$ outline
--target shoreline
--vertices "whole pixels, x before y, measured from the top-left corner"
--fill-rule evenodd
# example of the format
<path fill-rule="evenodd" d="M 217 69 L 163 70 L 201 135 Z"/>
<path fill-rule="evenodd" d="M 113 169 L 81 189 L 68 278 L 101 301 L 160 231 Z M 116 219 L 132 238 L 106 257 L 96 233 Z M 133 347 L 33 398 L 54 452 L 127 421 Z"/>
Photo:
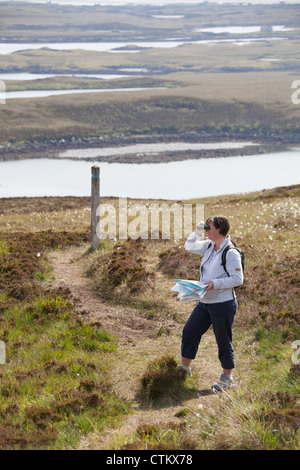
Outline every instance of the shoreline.
<path fill-rule="evenodd" d="M 66 139 L 54 139 L 48 142 L 30 142 L 19 144 L 0 145 L 0 162 L 47 158 L 60 160 L 64 159 L 80 161 L 92 161 L 114 163 L 162 163 L 195 159 L 240 156 L 262 154 L 281 151 L 291 146 L 300 144 L 300 136 L 270 136 L 266 137 L 241 135 L 222 133 L 217 135 L 205 133 L 184 133 L 175 135 L 133 136 L 114 136 L 79 138 L 73 137 Z M 130 154 L 93 157 L 62 157 L 58 154 L 68 150 L 78 150 L 127 146 L 125 145 L 160 143 L 174 143 L 178 142 L 197 143 L 246 142 L 251 140 L 255 145 L 250 145 L 240 148 L 190 150 L 180 151 L 169 151 L 157 153 L 144 153 L 140 152 Z"/>
<path fill-rule="evenodd" d="M 1 208 L 0 215 L 23 213 L 29 213 L 37 210 L 41 212 L 46 211 L 60 211 L 85 208 L 91 205 L 91 196 L 72 196 L 18 196 L 0 197 L 0 201 L 3 203 Z M 191 202 L 195 204 L 200 203 L 230 202 L 230 203 L 243 201 L 246 199 L 253 200 L 267 200 L 274 197 L 281 198 L 300 195 L 300 184 L 277 186 L 270 188 L 253 191 L 239 192 L 213 196 L 207 196 L 196 198 L 185 198 L 179 199 L 126 197 L 127 201 L 133 203 L 144 203 L 148 201 L 160 203 L 163 202 L 174 203 Z M 109 203 L 118 204 L 119 196 L 102 196 L 101 200 L 103 204 Z"/>

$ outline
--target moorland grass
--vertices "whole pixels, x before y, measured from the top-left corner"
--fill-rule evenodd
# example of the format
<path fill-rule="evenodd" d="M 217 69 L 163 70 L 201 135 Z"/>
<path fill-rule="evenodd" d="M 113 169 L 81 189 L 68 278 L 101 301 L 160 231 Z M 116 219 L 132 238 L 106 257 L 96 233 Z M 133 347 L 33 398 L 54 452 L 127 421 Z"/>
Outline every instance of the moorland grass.
<path fill-rule="evenodd" d="M 1 304 L 0 337 L 6 348 L 6 362 L 1 366 L 0 405 L 0 449 L 61 449 L 76 448 L 82 435 L 92 430 L 101 430 L 108 423 L 119 419 L 127 408 L 125 402 L 115 394 L 109 381 L 107 358 L 116 350 L 116 340 L 98 325 L 84 324 L 75 310 L 72 297 L 67 289 L 47 289 L 39 282 L 41 278 L 35 275 L 43 270 L 44 250 L 55 247 L 61 242 L 61 247 L 76 243 L 82 243 L 85 239 L 84 235 L 58 234 L 41 233 L 37 236 L 30 234 L 31 240 L 23 234 L 14 233 L 13 235 L 1 234 Z"/>
<path fill-rule="evenodd" d="M 181 413 L 182 422 L 187 422 L 192 429 L 190 437 L 198 449 L 251 449 L 264 450 L 299 449 L 299 426 L 300 382 L 299 367 L 292 363 L 292 343 L 299 338 L 299 290 L 298 241 L 299 203 L 298 186 L 294 186 L 234 197 L 206 198 L 206 215 L 217 212 L 227 213 L 233 225 L 231 233 L 234 240 L 246 253 L 245 283 L 237 292 L 239 307 L 234 343 L 238 356 L 238 372 L 242 380 L 233 391 L 221 397 L 216 407 L 205 409 L 199 414 L 197 408 Z M 197 378 L 189 379 L 190 383 L 180 382 L 180 377 L 174 375 L 175 357 L 161 356 L 145 364 L 144 374 L 141 379 L 141 396 L 155 407 L 170 407 L 170 400 L 180 400 L 193 392 Z M 144 245 L 144 258 L 150 260 L 149 251 L 156 251 L 156 272 L 162 272 L 169 280 L 168 289 L 175 279 L 180 273 L 196 278 L 200 260 L 182 251 L 182 243 L 139 242 Z M 113 442 L 115 447 L 135 449 L 156 446 L 163 449 L 167 445 L 162 436 L 173 433 L 171 424 L 160 423 L 161 435 L 149 431 L 148 441 L 137 432 Z M 169 308 L 160 309 L 160 316 L 172 310 L 168 293 L 162 288 L 161 278 L 154 285 Z M 176 433 L 176 440 L 170 445 L 177 449 L 190 448 L 184 441 L 184 434 Z M 96 282 L 104 267 L 101 254 L 92 261 L 99 260 L 98 270 L 94 272 Z M 128 254 L 127 241 L 122 244 L 124 252 Z M 122 282 L 125 293 L 127 281 L 125 277 Z M 108 258 L 112 259 L 112 252 L 108 251 Z M 124 302 L 131 302 L 128 297 Z M 112 298 L 117 301 L 117 296 Z"/>
<path fill-rule="evenodd" d="M 238 363 L 237 373 L 238 383 L 234 391 L 222 395 L 210 406 L 197 410 L 197 399 L 186 408 L 185 401 L 197 394 L 197 376 L 185 380 L 173 374 L 178 357 L 158 355 L 155 360 L 146 355 L 138 396 L 145 409 L 164 409 L 175 404 L 181 406 L 173 423 L 165 422 L 158 426 L 145 422 L 124 437 L 112 441 L 113 448 L 201 449 L 299 449 L 299 414 L 300 384 L 299 365 L 292 363 L 292 343 L 299 338 L 299 284 L 298 267 L 299 185 L 247 194 L 204 199 L 206 214 L 225 212 L 232 224 L 231 236 L 246 254 L 245 285 L 238 290 L 239 312 L 235 325 L 234 342 Z M 21 203 L 18 217 L 25 220 L 22 233 L 16 231 L 13 225 L 1 232 L 0 338 L 6 345 L 7 363 L 1 367 L 0 405 L 1 449 L 56 449 L 77 448 L 82 438 L 90 432 L 102 433 L 109 426 L 113 426 L 132 410 L 126 400 L 120 398 L 111 380 L 110 369 L 119 343 L 97 324 L 85 324 L 74 307 L 72 296 L 67 289 L 49 288 L 45 281 L 51 274 L 47 253 L 49 249 L 56 250 L 56 256 L 66 247 L 87 241 L 88 219 L 77 219 L 77 232 L 31 231 L 29 223 L 35 209 L 42 209 L 50 218 L 45 224 L 51 224 L 51 214 L 64 221 L 66 206 L 75 216 L 76 204 L 72 206 L 70 199 L 34 198 L 29 201 L 33 212 L 28 211 L 29 206 Z M 186 313 L 170 292 L 174 277 L 184 270 L 191 276 L 198 270 L 199 260 L 183 257 L 180 243 L 170 241 L 126 240 L 122 242 L 102 241 L 101 250 L 85 254 L 91 282 L 96 284 L 104 273 L 111 292 L 97 292 L 114 304 L 120 299 L 120 289 L 124 294 L 131 286 L 135 292 L 122 298 L 122 305 L 136 308 L 139 313 L 154 320 L 171 319 L 183 324 Z M 2 200 L 2 224 L 11 219 L 10 210 L 16 215 L 16 208 L 11 200 Z M 162 329 L 151 339 L 159 345 L 167 337 L 173 342 L 172 330 Z M 55 202 L 56 212 L 50 210 L 51 202 Z M 177 332 L 173 338 L 180 344 Z"/>

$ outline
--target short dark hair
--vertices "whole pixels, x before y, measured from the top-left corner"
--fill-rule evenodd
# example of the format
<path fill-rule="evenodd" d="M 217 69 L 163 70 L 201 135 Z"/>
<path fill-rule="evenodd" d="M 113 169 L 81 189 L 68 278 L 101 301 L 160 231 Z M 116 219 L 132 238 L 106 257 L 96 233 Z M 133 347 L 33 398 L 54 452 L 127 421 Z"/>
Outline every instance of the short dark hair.
<path fill-rule="evenodd" d="M 228 220 L 225 216 L 219 215 L 215 215 L 217 216 L 213 216 L 209 217 L 206 221 L 206 224 L 211 221 L 213 222 L 213 226 L 217 229 L 219 229 L 219 233 L 224 236 L 225 236 L 228 234 L 230 227 L 230 225 Z"/>

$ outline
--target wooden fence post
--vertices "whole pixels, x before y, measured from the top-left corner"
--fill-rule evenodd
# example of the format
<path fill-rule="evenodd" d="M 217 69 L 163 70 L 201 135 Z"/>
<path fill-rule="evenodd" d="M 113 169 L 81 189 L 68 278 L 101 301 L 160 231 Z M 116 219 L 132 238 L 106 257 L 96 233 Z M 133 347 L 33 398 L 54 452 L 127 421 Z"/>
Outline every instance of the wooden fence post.
<path fill-rule="evenodd" d="M 100 203 L 100 168 L 94 165 L 91 170 L 92 170 L 91 179 L 91 247 L 93 251 L 99 248 L 99 235 L 97 232 L 97 226 L 99 222 L 98 208 Z"/>

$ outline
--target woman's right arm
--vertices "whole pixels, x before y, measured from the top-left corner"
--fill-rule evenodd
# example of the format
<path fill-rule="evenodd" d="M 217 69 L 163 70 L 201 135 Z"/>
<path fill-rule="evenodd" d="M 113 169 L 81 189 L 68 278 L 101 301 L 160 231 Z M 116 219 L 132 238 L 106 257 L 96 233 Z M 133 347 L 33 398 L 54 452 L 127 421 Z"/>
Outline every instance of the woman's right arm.
<path fill-rule="evenodd" d="M 207 250 L 208 247 L 211 242 L 209 239 L 203 240 L 203 235 L 199 235 L 196 230 L 187 238 L 184 247 L 187 251 L 197 254 L 199 254 L 204 255 Z"/>

